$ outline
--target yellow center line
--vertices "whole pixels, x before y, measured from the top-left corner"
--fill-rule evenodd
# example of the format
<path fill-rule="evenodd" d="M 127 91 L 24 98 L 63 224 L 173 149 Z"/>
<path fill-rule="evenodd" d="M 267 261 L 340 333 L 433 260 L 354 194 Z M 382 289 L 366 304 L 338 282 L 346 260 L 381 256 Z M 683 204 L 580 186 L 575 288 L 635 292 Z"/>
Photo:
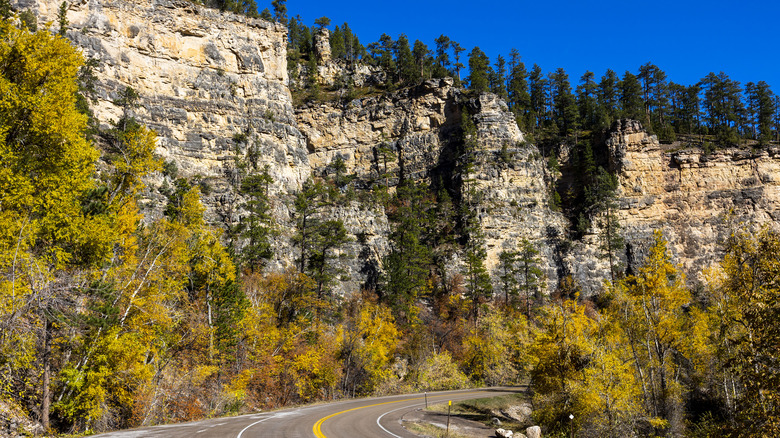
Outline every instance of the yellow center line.
<path fill-rule="evenodd" d="M 332 414 L 322 418 L 316 422 L 313 428 L 313 431 L 316 438 L 327 438 L 321 431 L 322 424 L 327 420 L 336 416 L 349 412 L 361 409 L 383 405 L 391 404 L 408 401 L 421 400 L 425 397 L 416 397 L 412 398 L 378 403 L 370 405 L 352 408 Z M 469 392 L 440 395 L 432 395 L 428 398 L 445 397 L 455 395 L 463 395 L 477 393 L 482 391 L 471 391 Z"/>

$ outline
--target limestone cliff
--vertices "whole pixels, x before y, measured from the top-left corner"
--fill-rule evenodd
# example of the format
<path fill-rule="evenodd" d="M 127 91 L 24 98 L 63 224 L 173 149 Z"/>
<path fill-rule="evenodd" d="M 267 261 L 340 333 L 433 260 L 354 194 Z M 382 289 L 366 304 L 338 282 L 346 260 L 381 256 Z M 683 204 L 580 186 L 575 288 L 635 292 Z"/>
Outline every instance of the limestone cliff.
<path fill-rule="evenodd" d="M 596 230 L 579 241 L 569 242 L 567 218 L 549 207 L 548 187 L 553 178 L 536 146 L 526 143 L 505 103 L 491 94 L 470 96 L 448 79 L 429 80 L 413 87 L 344 102 L 307 104 L 295 109 L 288 85 L 284 26 L 204 8 L 185 0 L 79 0 L 69 5 L 67 37 L 89 57 L 97 60 L 95 116 L 105 127 L 122 115 L 123 108 L 116 103 L 122 91 L 131 86 L 141 95 L 133 115 L 159 133 L 158 154 L 178 168 L 179 176 L 200 179 L 210 189 L 203 197 L 209 221 L 220 226 L 235 223 L 244 212 L 237 190 L 239 175 L 237 160 L 252 161 L 251 170 L 268 165 L 274 181 L 271 191 L 274 216 L 277 227 L 275 269 L 293 264 L 296 252 L 290 246 L 292 197 L 309 176 L 331 176 L 335 158 L 341 157 L 357 191 L 387 184 L 392 189 L 402 177 L 418 180 L 463 193 L 458 181 L 469 180 L 483 195 L 476 210 L 486 238 L 488 269 L 495 270 L 501 250 L 514 248 L 525 237 L 539 246 L 550 288 L 563 275 L 572 274 L 585 288 L 586 294 L 597 290 L 608 271 L 605 261 L 599 259 Z M 653 229 L 660 227 L 671 241 L 671 247 L 691 278 L 718 257 L 718 245 L 733 222 L 767 223 L 778 220 L 780 150 L 753 152 L 729 150 L 706 155 L 697 150 L 664 151 L 654 136 L 648 136 L 637 122 L 616 123 L 606 141 L 612 168 L 619 175 L 620 218 L 630 249 L 622 258 L 627 265 L 639 260 Z M 343 220 L 352 240 L 340 250 L 340 264 L 345 273 L 337 289 L 341 292 L 355 291 L 376 281 L 389 248 L 389 225 L 383 207 L 350 200 L 331 207 L 330 215 Z M 471 175 L 457 175 L 462 110 L 466 108 L 477 127 L 478 145 Z M 327 59 L 328 46 L 322 37 L 318 44 L 321 60 L 317 70 L 323 83 L 331 84 L 338 75 L 350 74 L 361 81 L 378 75 L 368 67 L 347 69 Z M 160 214 L 166 201 L 157 189 L 172 182 L 172 175 L 153 175 L 144 208 L 149 218 Z M 15 8 L 35 10 L 41 21 L 55 23 L 59 0 L 13 0 Z"/>
<path fill-rule="evenodd" d="M 670 242 L 670 247 L 692 282 L 699 278 L 702 269 L 717 261 L 723 253 L 719 246 L 735 226 L 742 225 L 754 228 L 775 223 L 780 219 L 780 150 L 776 147 L 755 151 L 732 149 L 720 150 L 707 155 L 701 149 L 664 150 L 655 137 L 647 134 L 637 121 L 619 121 L 614 127 L 606 143 L 611 152 L 612 164 L 620 177 L 620 221 L 630 244 L 648 240 L 651 229 L 660 228 Z"/>
<path fill-rule="evenodd" d="M 96 59 L 97 100 L 93 107 L 97 119 L 104 125 L 121 117 L 122 108 L 115 103 L 125 87 L 132 87 L 141 95 L 133 115 L 158 132 L 159 138 L 158 154 L 176 163 L 181 175 L 187 177 L 198 176 L 209 181 L 214 190 L 205 197 L 209 216 L 213 220 L 228 213 L 223 209 L 233 196 L 229 184 L 236 148 L 243 154 L 250 143 L 259 148 L 262 164 L 269 164 L 279 192 L 296 191 L 308 175 L 309 169 L 302 136 L 296 129 L 290 94 L 286 84 L 286 30 L 283 26 L 200 7 L 185 0 L 90 0 L 70 3 L 67 16 L 70 23 L 67 35 L 88 59 Z M 17 0 L 17 7 L 39 10 L 39 21 L 54 22 L 59 1 L 54 0 Z M 237 145 L 232 139 L 236 133 L 249 133 L 249 141 Z"/>
<path fill-rule="evenodd" d="M 457 165 L 462 111 L 465 107 L 472 116 L 477 129 L 478 144 L 473 173 L 461 179 L 473 181 L 474 188 L 483 194 L 477 212 L 486 238 L 488 270 L 497 268 L 499 253 L 503 250 L 515 250 L 520 239 L 525 238 L 539 243 L 546 270 L 553 286 L 558 275 L 554 260 L 556 243 L 565 230 L 563 217 L 548 208 L 544 163 L 536 147 L 526 143 L 505 103 L 492 94 L 484 94 L 472 99 L 447 79 L 425 81 L 418 86 L 401 90 L 393 94 L 353 101 L 345 108 L 323 104 L 311 105 L 297 110 L 298 126 L 307 139 L 310 162 L 314 172 L 325 170 L 338 156 L 344 161 L 348 173 L 356 174 L 359 185 L 368 186 L 385 178 L 392 188 L 402 177 L 463 191 L 454 172 Z"/>

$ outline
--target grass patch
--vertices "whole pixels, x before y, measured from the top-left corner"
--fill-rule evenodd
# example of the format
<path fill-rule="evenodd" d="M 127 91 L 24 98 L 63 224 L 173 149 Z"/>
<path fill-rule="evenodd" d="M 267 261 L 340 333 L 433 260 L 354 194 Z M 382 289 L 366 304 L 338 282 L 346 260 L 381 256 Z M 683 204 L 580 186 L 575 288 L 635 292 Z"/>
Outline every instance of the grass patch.
<path fill-rule="evenodd" d="M 469 436 L 458 433 L 451 430 L 448 435 L 445 429 L 432 424 L 416 422 L 412 422 L 410 423 L 405 423 L 404 427 L 408 430 L 417 435 L 425 437 L 442 438 L 446 437 L 449 438 L 469 438 Z"/>
<path fill-rule="evenodd" d="M 491 427 L 495 426 L 492 422 L 493 417 L 501 419 L 501 428 L 513 430 L 523 430 L 529 425 L 519 423 L 515 420 L 499 413 L 511 406 L 517 406 L 529 401 L 528 396 L 524 394 L 509 394 L 500 396 L 468 400 L 457 402 L 453 402 L 451 410 L 451 415 L 470 420 L 479 422 Z M 448 409 L 448 405 L 446 402 L 432 405 L 428 409 L 429 411 L 446 414 Z"/>

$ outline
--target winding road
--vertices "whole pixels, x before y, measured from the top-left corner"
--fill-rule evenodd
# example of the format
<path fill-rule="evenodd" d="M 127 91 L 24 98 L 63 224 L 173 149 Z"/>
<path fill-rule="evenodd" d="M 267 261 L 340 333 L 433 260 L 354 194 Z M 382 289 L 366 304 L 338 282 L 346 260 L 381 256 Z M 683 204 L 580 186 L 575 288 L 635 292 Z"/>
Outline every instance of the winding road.
<path fill-rule="evenodd" d="M 209 438 L 215 437 L 236 438 L 296 438 L 415 438 L 415 436 L 402 427 L 401 420 L 406 413 L 425 406 L 425 395 L 421 393 L 404 395 L 350 400 L 234 417 L 226 417 L 179 424 L 159 426 L 120 431 L 97 435 L 103 438 L 180 437 Z M 517 388 L 488 388 L 456 391 L 436 392 L 427 394 L 429 404 L 497 396 L 518 392 Z"/>

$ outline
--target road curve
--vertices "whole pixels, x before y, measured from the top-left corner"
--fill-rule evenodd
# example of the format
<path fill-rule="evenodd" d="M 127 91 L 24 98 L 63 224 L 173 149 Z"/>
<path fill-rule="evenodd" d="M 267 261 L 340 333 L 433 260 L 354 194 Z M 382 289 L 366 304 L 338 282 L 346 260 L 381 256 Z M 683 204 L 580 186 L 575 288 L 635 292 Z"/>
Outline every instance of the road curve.
<path fill-rule="evenodd" d="M 407 412 L 423 407 L 425 403 L 425 395 L 421 393 L 404 395 L 350 400 L 234 417 L 226 417 L 193 422 L 120 431 L 97 435 L 102 438 L 139 438 L 143 437 L 168 438 L 190 437 L 199 438 L 313 438 L 412 438 L 416 437 L 401 426 L 401 419 Z M 519 388 L 487 388 L 427 393 L 429 404 L 497 396 L 519 392 Z"/>

